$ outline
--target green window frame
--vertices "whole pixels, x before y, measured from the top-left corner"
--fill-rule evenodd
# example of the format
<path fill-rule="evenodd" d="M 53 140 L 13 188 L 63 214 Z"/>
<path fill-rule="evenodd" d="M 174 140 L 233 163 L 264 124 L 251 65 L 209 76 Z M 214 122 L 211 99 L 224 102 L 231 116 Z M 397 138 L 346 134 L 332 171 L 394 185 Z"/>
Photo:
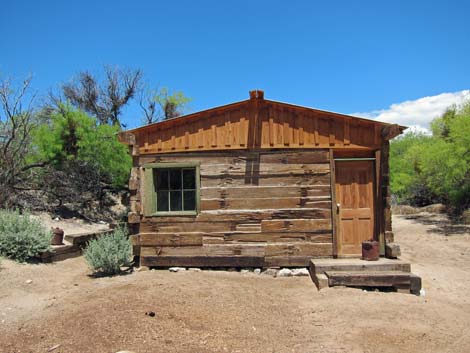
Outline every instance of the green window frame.
<path fill-rule="evenodd" d="M 151 216 L 180 216 L 197 215 L 199 212 L 200 206 L 200 168 L 199 163 L 195 162 L 177 163 L 165 163 L 163 162 L 144 165 L 144 215 L 148 217 Z M 194 183 L 191 177 L 192 171 L 194 171 Z M 186 209 L 185 205 L 191 209 Z"/>

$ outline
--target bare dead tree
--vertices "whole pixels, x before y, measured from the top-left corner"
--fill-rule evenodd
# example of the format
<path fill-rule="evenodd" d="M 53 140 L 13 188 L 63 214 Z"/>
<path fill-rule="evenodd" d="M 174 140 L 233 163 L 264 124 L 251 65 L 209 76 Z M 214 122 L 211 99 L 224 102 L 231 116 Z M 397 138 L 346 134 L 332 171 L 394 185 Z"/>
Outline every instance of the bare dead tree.
<path fill-rule="evenodd" d="M 28 76 L 19 87 L 14 86 L 10 79 L 6 79 L 0 82 L 0 103 L 1 107 L 0 116 L 0 184 L 2 187 L 0 194 L 0 205 L 8 207 L 12 205 L 14 197 L 17 193 L 30 188 L 29 183 L 35 168 L 43 167 L 46 164 L 41 162 L 27 164 L 27 157 L 30 150 L 32 130 L 36 127 L 37 121 L 35 114 L 34 102 L 37 95 L 30 92 L 31 76 Z"/>
<path fill-rule="evenodd" d="M 88 72 L 80 72 L 78 76 L 71 82 L 62 86 L 62 90 L 65 97 L 73 105 L 95 116 L 101 124 L 109 124 L 121 126 L 120 117 L 123 107 L 128 104 L 131 99 L 133 99 L 139 90 L 142 78 L 142 74 L 141 70 L 122 69 L 105 66 L 105 80 L 100 84 L 95 76 Z"/>
<path fill-rule="evenodd" d="M 146 125 L 154 123 L 162 120 L 162 116 L 161 111 L 158 106 L 157 102 L 154 98 L 154 93 L 151 91 L 147 91 L 143 89 L 140 95 L 139 104 L 144 114 L 143 123 Z"/>

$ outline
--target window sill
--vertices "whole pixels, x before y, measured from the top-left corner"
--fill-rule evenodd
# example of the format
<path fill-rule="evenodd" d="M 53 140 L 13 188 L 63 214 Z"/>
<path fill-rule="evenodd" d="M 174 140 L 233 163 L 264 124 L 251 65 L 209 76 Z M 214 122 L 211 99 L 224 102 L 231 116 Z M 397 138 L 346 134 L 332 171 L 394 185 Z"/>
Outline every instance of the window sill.
<path fill-rule="evenodd" d="M 196 211 L 171 211 L 167 212 L 159 212 L 152 214 L 146 217 L 158 217 L 177 216 L 197 216 L 198 212 Z"/>

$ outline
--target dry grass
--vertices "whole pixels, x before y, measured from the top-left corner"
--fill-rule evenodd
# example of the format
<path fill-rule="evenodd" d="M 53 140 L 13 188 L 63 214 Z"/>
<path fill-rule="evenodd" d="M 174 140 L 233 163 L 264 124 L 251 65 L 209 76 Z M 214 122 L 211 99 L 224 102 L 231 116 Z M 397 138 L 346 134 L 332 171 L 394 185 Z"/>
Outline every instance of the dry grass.
<path fill-rule="evenodd" d="M 415 207 L 407 205 L 400 205 L 392 206 L 392 213 L 396 215 L 412 215 L 421 213 L 425 212 L 429 213 L 438 214 L 444 213 L 446 212 L 446 208 L 444 205 L 440 204 L 433 204 L 428 206 L 420 207 Z"/>

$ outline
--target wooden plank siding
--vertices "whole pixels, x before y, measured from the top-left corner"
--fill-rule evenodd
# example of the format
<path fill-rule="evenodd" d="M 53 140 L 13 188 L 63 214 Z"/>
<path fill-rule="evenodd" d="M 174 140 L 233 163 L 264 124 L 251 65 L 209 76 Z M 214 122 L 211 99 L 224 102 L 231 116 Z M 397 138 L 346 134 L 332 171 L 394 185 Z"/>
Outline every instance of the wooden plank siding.
<path fill-rule="evenodd" d="M 142 264 L 149 266 L 171 266 L 186 263 L 199 266 L 235 266 L 241 263 L 275 266 L 294 266 L 306 266 L 311 257 L 330 257 L 332 253 L 332 236 L 329 150 L 320 150 L 298 152 L 288 150 L 259 152 L 239 151 L 145 155 L 140 156 L 139 164 L 160 163 L 200 162 L 200 212 L 194 216 L 167 216 L 145 217 L 143 212 L 139 223 L 136 237 Z"/>
<path fill-rule="evenodd" d="M 209 111 L 198 113 L 197 121 L 193 123 L 184 118 L 178 118 L 137 130 L 135 132 L 140 154 L 167 153 L 171 152 L 227 150 L 255 148 L 267 149 L 271 148 L 294 149 L 326 148 L 330 147 L 364 149 L 379 148 L 382 141 L 380 133 L 380 126 L 375 122 L 362 119 L 352 119 L 336 116 L 336 114 L 287 106 L 279 102 L 255 99 L 256 107 L 255 114 L 252 100 L 240 103 L 230 108 L 214 112 Z"/>

